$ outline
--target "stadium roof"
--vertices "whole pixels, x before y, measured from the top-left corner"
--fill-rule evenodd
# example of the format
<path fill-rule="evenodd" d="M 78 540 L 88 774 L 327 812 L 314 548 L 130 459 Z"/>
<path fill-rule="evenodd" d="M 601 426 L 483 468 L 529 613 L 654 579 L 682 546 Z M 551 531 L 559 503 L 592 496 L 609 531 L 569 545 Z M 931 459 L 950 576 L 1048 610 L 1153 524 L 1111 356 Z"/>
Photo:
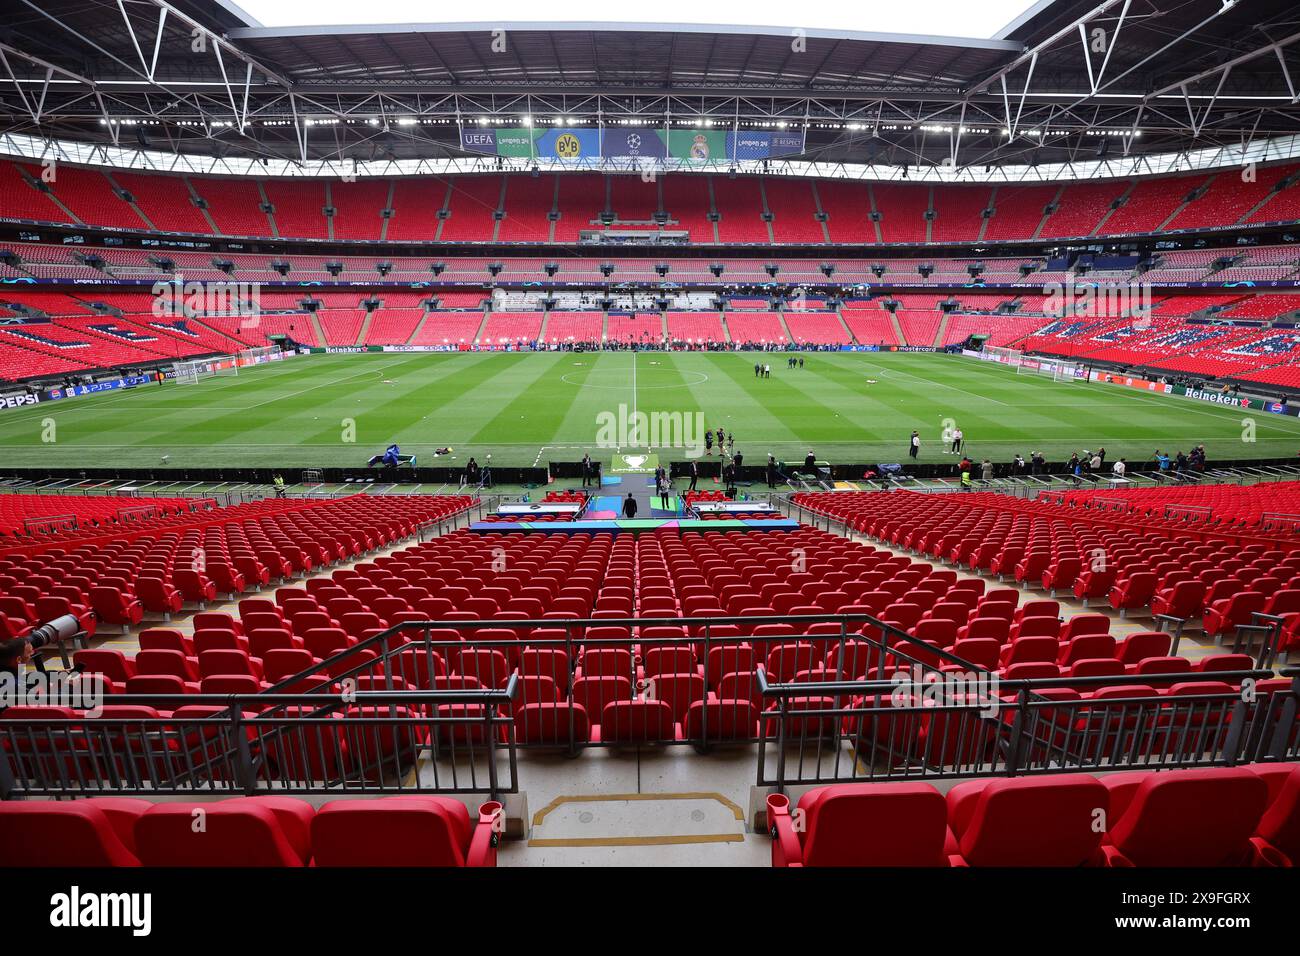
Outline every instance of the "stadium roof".
<path fill-rule="evenodd" d="M 806 129 L 806 158 L 829 163 L 974 166 L 1076 162 L 1101 156 L 1181 153 L 1299 133 L 1300 31 L 1293 4 L 1284 0 L 1188 0 L 1168 9 L 1153 0 L 1042 0 L 988 39 L 701 24 L 517 23 L 479 23 L 264 27 L 226 0 L 14 0 L 0 34 L 0 122 L 5 133 L 180 153 L 296 161 L 432 159 L 460 156 L 462 125 L 713 125 L 729 129 Z"/>

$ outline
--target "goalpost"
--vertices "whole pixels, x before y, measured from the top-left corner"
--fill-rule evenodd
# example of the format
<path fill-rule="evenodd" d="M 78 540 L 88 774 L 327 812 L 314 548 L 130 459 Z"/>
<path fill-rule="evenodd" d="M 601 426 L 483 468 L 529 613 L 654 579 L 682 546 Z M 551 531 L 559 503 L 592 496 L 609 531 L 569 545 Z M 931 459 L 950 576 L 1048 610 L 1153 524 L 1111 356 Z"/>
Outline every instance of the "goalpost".
<path fill-rule="evenodd" d="M 274 360 L 282 354 L 280 348 L 273 346 L 246 349 L 217 362 L 215 374 L 225 376 L 237 376 L 240 368 Z"/>
<path fill-rule="evenodd" d="M 277 346 L 248 348 L 235 354 L 194 361 L 178 361 L 173 364 L 173 380 L 180 384 L 195 384 L 202 378 L 213 376 L 237 376 L 240 367 L 254 365 L 276 360 L 282 357 L 283 353 Z"/>
<path fill-rule="evenodd" d="M 1019 350 L 1003 347 L 986 346 L 983 351 L 1002 364 L 1019 368 L 1023 357 L 1023 353 Z"/>
<path fill-rule="evenodd" d="M 189 362 L 176 362 L 173 366 L 172 380 L 178 384 L 197 384 L 200 379 L 215 375 L 211 361 L 191 361 Z"/>
<path fill-rule="evenodd" d="M 1077 367 L 1073 365 L 1065 364 L 1059 364 L 1054 367 L 1053 376 L 1053 381 L 1069 383 L 1073 383 L 1079 380 L 1076 373 Z"/>
<path fill-rule="evenodd" d="M 1078 380 L 1076 374 L 1077 366 L 1069 362 L 1034 358 L 1030 359 L 1022 358 L 1016 369 L 1018 375 L 1040 375 L 1044 377 L 1049 377 L 1055 382 L 1072 383 Z"/>
<path fill-rule="evenodd" d="M 268 346 L 247 349 L 240 351 L 235 357 L 237 367 L 263 363 L 274 360 L 282 354 L 278 346 Z"/>

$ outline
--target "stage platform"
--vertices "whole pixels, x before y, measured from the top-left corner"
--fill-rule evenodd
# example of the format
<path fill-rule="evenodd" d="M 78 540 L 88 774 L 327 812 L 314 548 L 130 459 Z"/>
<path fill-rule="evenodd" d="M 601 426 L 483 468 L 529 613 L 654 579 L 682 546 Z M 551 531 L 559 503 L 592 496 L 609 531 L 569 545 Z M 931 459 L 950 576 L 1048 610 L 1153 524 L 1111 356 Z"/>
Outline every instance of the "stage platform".
<path fill-rule="evenodd" d="M 721 512 L 735 515 L 756 514 L 770 514 L 777 510 L 764 502 L 698 501 L 692 505 L 692 509 L 700 513 L 714 513 Z"/>
<path fill-rule="evenodd" d="M 471 531 L 482 533 L 507 533 L 523 531 L 549 533 L 630 533 L 637 534 L 667 528 L 684 531 L 734 531 L 739 530 L 762 531 L 789 531 L 798 529 L 799 522 L 788 519 L 772 519 L 754 520 L 732 519 L 707 520 L 697 519 L 656 518 L 531 522 L 522 518 L 518 521 L 476 522 L 469 527 Z"/>
<path fill-rule="evenodd" d="M 504 504 L 498 507 L 497 513 L 503 515 L 517 515 L 522 517 L 532 514 L 565 515 L 576 517 L 584 507 L 583 503 L 569 502 L 530 502 L 527 503 Z"/>

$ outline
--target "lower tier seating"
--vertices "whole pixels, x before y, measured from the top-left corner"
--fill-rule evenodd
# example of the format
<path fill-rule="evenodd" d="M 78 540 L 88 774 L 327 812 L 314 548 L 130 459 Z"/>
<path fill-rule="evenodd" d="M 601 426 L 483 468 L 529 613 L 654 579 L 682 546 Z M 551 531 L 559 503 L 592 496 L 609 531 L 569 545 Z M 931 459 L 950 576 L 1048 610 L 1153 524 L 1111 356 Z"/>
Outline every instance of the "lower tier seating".
<path fill-rule="evenodd" d="M 403 795 L 395 797 L 330 801 L 317 809 L 305 801 L 287 797 L 243 797 L 214 801 L 157 803 L 131 798 L 91 798 L 57 802 L 0 802 L 0 866 L 15 867 L 494 867 L 502 807 L 493 801 L 481 805 L 474 820 L 460 801 L 434 796 Z M 205 826 L 193 825 L 200 814 Z"/>
<path fill-rule="evenodd" d="M 773 866 L 1178 867 L 1292 866 L 1300 852 L 1300 768 L 1293 764 L 1255 764 L 1246 767 L 1115 773 L 1099 779 L 1083 773 L 1007 779 L 989 778 L 961 782 L 944 795 L 928 783 L 840 784 L 812 789 L 801 796 L 794 812 L 784 794 L 768 797 Z"/>

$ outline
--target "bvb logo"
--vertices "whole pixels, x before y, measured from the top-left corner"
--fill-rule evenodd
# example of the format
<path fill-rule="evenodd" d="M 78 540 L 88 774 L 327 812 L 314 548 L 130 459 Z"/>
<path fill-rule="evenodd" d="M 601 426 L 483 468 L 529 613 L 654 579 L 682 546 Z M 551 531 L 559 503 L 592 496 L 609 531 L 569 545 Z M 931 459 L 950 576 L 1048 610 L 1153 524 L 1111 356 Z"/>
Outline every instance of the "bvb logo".
<path fill-rule="evenodd" d="M 576 136 L 570 133 L 565 133 L 557 137 L 555 147 L 557 156 L 564 158 L 578 158 L 581 153 L 581 147 L 580 142 Z"/>

